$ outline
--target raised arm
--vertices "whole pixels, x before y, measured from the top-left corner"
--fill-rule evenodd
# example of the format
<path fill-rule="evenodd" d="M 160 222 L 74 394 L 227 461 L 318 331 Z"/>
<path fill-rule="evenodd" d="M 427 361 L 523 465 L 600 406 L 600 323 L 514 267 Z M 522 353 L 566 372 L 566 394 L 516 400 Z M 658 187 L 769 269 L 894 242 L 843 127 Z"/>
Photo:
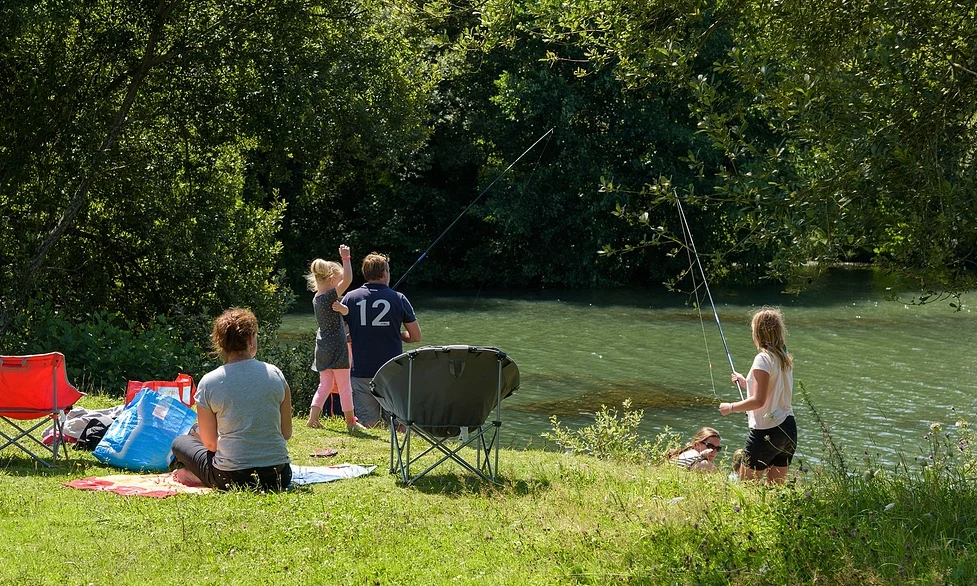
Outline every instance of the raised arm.
<path fill-rule="evenodd" d="M 339 246 L 339 253 L 342 261 L 343 271 L 343 276 L 341 281 L 336 287 L 337 295 L 341 298 L 346 290 L 352 282 L 352 273 L 350 249 L 347 245 L 343 244 Z"/>

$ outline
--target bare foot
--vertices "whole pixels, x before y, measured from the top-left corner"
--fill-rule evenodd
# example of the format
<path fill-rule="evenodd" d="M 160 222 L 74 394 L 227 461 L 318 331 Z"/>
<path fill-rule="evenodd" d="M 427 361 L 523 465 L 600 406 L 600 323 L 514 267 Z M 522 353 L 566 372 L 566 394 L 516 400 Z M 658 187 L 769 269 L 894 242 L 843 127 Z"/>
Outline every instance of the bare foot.
<path fill-rule="evenodd" d="M 307 427 L 312 428 L 318 429 L 322 427 L 321 423 L 317 420 L 311 420 L 307 422 Z"/>
<path fill-rule="evenodd" d="M 368 429 L 357 421 L 352 422 L 347 422 L 348 431 L 365 431 Z"/>
<path fill-rule="evenodd" d="M 196 475 L 184 468 L 179 468 L 172 473 L 173 479 L 178 483 L 190 486 L 202 486 L 203 484 L 201 480 Z"/>

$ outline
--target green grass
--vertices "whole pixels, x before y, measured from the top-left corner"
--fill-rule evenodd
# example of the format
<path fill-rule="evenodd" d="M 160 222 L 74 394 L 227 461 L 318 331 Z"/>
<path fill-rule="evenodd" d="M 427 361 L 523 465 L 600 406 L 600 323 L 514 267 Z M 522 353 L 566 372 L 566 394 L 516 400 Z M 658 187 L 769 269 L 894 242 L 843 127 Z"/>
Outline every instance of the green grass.
<path fill-rule="evenodd" d="M 54 470 L 39 469 L 11 448 L 0 452 L 0 584 L 60 585 L 115 584 L 454 584 L 900 584 L 966 584 L 975 582 L 974 532 L 977 528 L 977 496 L 972 482 L 952 482 L 947 474 L 926 480 L 880 472 L 837 478 L 826 472 L 801 474 L 789 488 L 773 489 L 730 483 L 721 477 L 685 473 L 669 467 L 613 463 L 588 456 L 539 451 L 503 451 L 500 460 L 501 485 L 481 483 L 454 465 L 444 465 L 409 489 L 399 485 L 389 469 L 389 442 L 385 431 L 350 436 L 339 419 L 328 422 L 326 429 L 310 430 L 297 418 L 290 450 L 295 464 L 319 465 L 346 462 L 379 467 L 369 476 L 271 494 L 242 491 L 155 499 L 69 489 L 61 484 L 76 478 L 120 473 L 95 461 L 88 452 L 75 451 Z M 324 461 L 308 455 L 321 447 L 336 447 L 340 454 Z M 99 408 L 113 403 L 111 399 L 87 396 L 82 406 Z"/>

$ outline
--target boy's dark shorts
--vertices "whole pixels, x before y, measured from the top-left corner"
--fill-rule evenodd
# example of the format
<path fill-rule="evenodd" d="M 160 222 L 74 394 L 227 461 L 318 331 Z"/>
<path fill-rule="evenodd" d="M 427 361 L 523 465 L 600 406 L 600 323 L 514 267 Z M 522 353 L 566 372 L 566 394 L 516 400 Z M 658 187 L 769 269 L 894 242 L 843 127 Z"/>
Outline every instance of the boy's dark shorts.
<path fill-rule="evenodd" d="M 764 470 L 770 466 L 785 467 L 791 463 L 797 444 L 797 431 L 796 422 L 794 416 L 789 416 L 778 427 L 767 429 L 751 429 L 746 441 L 744 463 L 753 470 Z"/>

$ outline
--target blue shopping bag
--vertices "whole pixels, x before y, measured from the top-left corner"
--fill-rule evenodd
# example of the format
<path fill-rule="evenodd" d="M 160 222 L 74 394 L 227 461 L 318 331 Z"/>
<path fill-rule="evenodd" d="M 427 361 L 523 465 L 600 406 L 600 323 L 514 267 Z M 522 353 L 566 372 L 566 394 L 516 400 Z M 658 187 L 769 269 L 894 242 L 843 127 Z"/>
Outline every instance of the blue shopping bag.
<path fill-rule="evenodd" d="M 165 471 L 174 459 L 171 449 L 172 442 L 177 436 L 187 434 L 197 419 L 196 412 L 174 397 L 149 390 L 142 390 L 126 407 L 110 426 L 93 452 L 94 457 L 104 463 L 129 470 L 142 471 Z"/>

